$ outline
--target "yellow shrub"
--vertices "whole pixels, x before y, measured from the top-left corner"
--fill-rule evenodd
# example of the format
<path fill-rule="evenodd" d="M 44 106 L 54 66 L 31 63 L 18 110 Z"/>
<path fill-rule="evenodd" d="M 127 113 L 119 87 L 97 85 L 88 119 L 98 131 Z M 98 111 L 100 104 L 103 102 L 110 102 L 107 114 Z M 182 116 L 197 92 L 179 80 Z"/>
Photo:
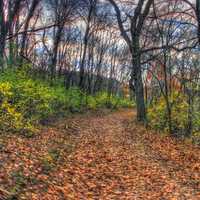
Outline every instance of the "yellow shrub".
<path fill-rule="evenodd" d="M 13 131 L 30 130 L 33 128 L 29 124 L 24 121 L 22 113 L 18 112 L 16 107 L 13 103 L 12 100 L 13 94 L 11 90 L 12 88 L 10 84 L 6 82 L 4 83 L 0 83 L 0 127 L 1 131 L 9 131 L 7 130 Z"/>
<path fill-rule="evenodd" d="M 8 98 L 12 96 L 11 87 L 11 85 L 7 82 L 3 83 L 1 83 L 0 86 L 0 97 L 7 99 Z"/>
<path fill-rule="evenodd" d="M 188 105 L 186 101 L 186 97 L 185 96 L 181 94 L 181 95 L 176 92 L 173 92 L 170 99 L 171 110 L 172 124 L 174 130 L 177 131 L 183 131 L 187 123 L 187 113 Z M 150 126 L 157 129 L 162 130 L 168 131 L 167 121 L 168 119 L 166 106 L 166 102 L 163 96 L 155 101 L 148 110 L 148 117 Z"/>

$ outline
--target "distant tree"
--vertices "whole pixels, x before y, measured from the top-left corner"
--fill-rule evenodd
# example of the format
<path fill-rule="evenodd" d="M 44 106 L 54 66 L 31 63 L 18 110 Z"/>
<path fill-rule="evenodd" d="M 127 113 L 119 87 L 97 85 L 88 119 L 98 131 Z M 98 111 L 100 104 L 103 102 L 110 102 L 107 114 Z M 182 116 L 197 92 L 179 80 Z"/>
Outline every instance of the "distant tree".
<path fill-rule="evenodd" d="M 84 82 L 85 65 L 86 58 L 86 54 L 89 40 L 90 32 L 92 17 L 94 16 L 96 7 L 96 0 L 90 0 L 87 2 L 88 4 L 86 9 L 87 11 L 85 22 L 86 24 L 85 31 L 83 41 L 83 53 L 82 58 L 80 62 L 80 74 L 79 87 L 84 90 L 85 89 Z"/>
<path fill-rule="evenodd" d="M 29 27 L 30 22 L 32 18 L 34 15 L 34 13 L 37 7 L 41 0 L 32 0 L 30 7 L 28 11 L 27 16 L 25 20 L 24 28 L 23 29 L 23 33 L 21 37 L 22 37 L 21 42 L 21 47 L 20 54 L 21 58 L 23 58 L 25 50 L 26 43 L 27 37 L 27 31 Z M 19 64 L 23 64 L 23 59 L 21 59 L 21 63 Z"/>
<path fill-rule="evenodd" d="M 3 64 L 4 58 L 5 48 L 6 42 L 6 38 L 9 32 L 10 29 L 11 31 L 12 26 L 15 21 L 16 20 L 14 20 L 19 13 L 19 11 L 21 7 L 22 2 L 24 2 L 24 0 L 11 0 L 9 1 L 5 0 L 1 0 L 0 3 L 0 66 L 2 69 L 4 62 Z"/>
<path fill-rule="evenodd" d="M 199 45 L 200 43 L 200 0 L 196 0 L 196 12 L 198 24 L 198 31 Z"/>
<path fill-rule="evenodd" d="M 59 45 L 63 36 L 64 32 L 65 25 L 71 21 L 73 17 L 74 13 L 74 11 L 78 5 L 77 2 L 75 2 L 71 0 L 61 0 L 55 1 L 49 0 L 49 3 L 52 9 L 53 15 L 55 17 L 54 19 L 56 26 L 54 26 L 53 33 L 53 45 L 52 49 L 50 62 L 49 66 L 50 70 L 50 76 L 52 81 L 56 73 L 57 59 L 58 55 Z"/>

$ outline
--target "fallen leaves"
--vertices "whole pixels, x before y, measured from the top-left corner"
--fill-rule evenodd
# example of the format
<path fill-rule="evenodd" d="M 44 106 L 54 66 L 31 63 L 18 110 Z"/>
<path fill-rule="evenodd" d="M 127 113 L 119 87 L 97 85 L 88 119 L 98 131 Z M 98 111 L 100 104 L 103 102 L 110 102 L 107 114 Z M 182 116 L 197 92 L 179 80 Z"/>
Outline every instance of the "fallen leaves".
<path fill-rule="evenodd" d="M 3 165 L 0 169 L 0 183 L 6 191 L 14 188 L 16 184 L 23 183 L 23 187 L 19 187 L 15 188 L 17 194 L 19 199 L 42 200 L 58 200 L 62 199 L 77 200 L 81 199 L 94 200 L 98 199 L 107 200 L 135 200 L 139 199 L 150 200 L 185 200 L 196 200 L 200 199 L 200 154 L 199 149 L 191 145 L 180 142 L 168 137 L 162 137 L 157 134 L 153 134 L 131 120 L 133 116 L 133 112 L 127 111 L 122 111 L 103 116 L 89 116 L 85 117 L 81 115 L 50 128 L 44 130 L 34 138 L 30 139 L 13 136 L 9 136 L 6 140 L 5 150 L 0 150 L 0 161 Z M 10 175 L 14 172 L 18 172 L 14 178 Z"/>

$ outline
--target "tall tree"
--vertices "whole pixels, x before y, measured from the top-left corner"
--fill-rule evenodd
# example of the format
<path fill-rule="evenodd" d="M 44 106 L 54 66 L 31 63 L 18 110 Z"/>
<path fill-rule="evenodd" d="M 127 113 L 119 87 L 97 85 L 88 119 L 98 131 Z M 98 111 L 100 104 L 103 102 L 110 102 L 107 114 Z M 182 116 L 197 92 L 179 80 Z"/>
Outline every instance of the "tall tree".
<path fill-rule="evenodd" d="M 5 0 L 1 0 L 0 3 L 0 67 L 3 67 L 3 60 L 5 48 L 6 42 L 6 38 L 11 26 L 12 26 L 14 19 L 20 9 L 21 3 L 25 0 L 10 0 L 9 3 Z M 8 9 L 9 13 L 8 14 L 9 16 L 9 18 L 6 17 L 7 13 L 6 13 Z M 7 9 L 6 8 L 7 5 Z"/>
<path fill-rule="evenodd" d="M 66 23 L 69 23 L 71 19 L 72 21 L 72 17 L 74 14 L 74 10 L 77 8 L 78 2 L 75 2 L 71 0 L 64 0 L 54 1 L 50 0 L 50 4 L 52 5 L 55 19 L 55 23 L 56 25 L 54 28 L 53 33 L 54 31 L 53 42 L 52 53 L 50 63 L 50 69 L 51 81 L 54 78 L 56 69 L 58 53 L 60 43 L 63 36 Z"/>
<path fill-rule="evenodd" d="M 115 0 L 109 0 L 109 1 L 112 5 L 113 6 L 117 16 L 117 19 L 119 27 L 121 34 L 126 42 L 128 46 L 131 53 L 132 59 L 132 66 L 131 75 L 129 83 L 130 89 L 134 91 L 136 97 L 137 113 L 137 120 L 143 122 L 147 121 L 146 120 L 146 113 L 144 97 L 144 93 L 142 77 L 141 58 L 140 35 L 141 37 L 142 30 L 145 20 L 147 17 L 149 13 L 151 5 L 153 4 L 153 0 L 139 0 L 135 8 L 133 16 L 128 16 L 130 20 L 130 27 L 128 33 L 124 25 L 119 5 L 117 4 Z"/>
<path fill-rule="evenodd" d="M 94 13 L 96 6 L 96 0 L 89 0 L 88 4 L 89 4 L 88 14 L 87 15 L 86 22 L 86 26 L 83 42 L 83 52 L 82 59 L 80 65 L 80 74 L 79 87 L 82 89 L 84 89 L 84 81 L 85 65 L 86 55 L 88 44 L 90 31 L 91 25 L 92 16 Z"/>
<path fill-rule="evenodd" d="M 34 15 L 34 13 L 40 1 L 41 0 L 32 0 L 32 2 L 30 8 L 28 12 L 27 17 L 25 21 L 24 30 L 22 36 L 21 46 L 20 55 L 21 56 L 23 57 L 24 53 L 25 46 L 27 37 L 27 31 L 31 20 Z"/>

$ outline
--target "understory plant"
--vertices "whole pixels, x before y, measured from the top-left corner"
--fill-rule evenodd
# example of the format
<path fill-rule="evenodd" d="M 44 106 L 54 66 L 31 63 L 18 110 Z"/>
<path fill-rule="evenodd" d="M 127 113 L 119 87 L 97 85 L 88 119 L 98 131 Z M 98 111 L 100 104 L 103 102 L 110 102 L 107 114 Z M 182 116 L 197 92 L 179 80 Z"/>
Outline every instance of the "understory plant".
<path fill-rule="evenodd" d="M 50 85 L 47 81 L 40 79 L 35 79 L 27 73 L 31 70 L 26 65 L 24 68 L 18 69 L 6 70 L 1 74 L 0 79 L 0 131 L 3 132 L 9 131 L 14 132 L 31 133 L 36 131 L 36 127 L 43 121 L 54 116 L 62 115 L 62 116 L 70 112 L 82 112 L 87 109 L 96 109 L 106 107 L 112 108 L 127 107 L 132 107 L 133 103 L 126 99 L 114 96 L 108 97 L 107 93 L 103 92 L 99 93 L 94 96 L 86 94 L 82 92 L 78 88 L 74 87 L 67 89 L 61 84 L 56 84 Z"/>
<path fill-rule="evenodd" d="M 189 106 L 187 100 L 187 96 L 183 94 L 181 94 L 177 92 L 173 92 L 170 99 L 171 113 L 171 120 L 173 133 L 177 136 L 179 136 L 183 137 L 187 134 L 188 120 L 188 114 Z M 161 96 L 153 101 L 151 105 L 149 106 L 148 111 L 148 116 L 149 126 L 159 131 L 164 132 L 169 132 L 168 121 L 168 115 L 167 111 L 166 102 L 163 96 Z M 200 136 L 200 128 L 199 130 L 200 124 L 200 117 L 199 112 L 193 112 L 192 115 L 192 130 L 191 137 L 196 137 Z"/>

